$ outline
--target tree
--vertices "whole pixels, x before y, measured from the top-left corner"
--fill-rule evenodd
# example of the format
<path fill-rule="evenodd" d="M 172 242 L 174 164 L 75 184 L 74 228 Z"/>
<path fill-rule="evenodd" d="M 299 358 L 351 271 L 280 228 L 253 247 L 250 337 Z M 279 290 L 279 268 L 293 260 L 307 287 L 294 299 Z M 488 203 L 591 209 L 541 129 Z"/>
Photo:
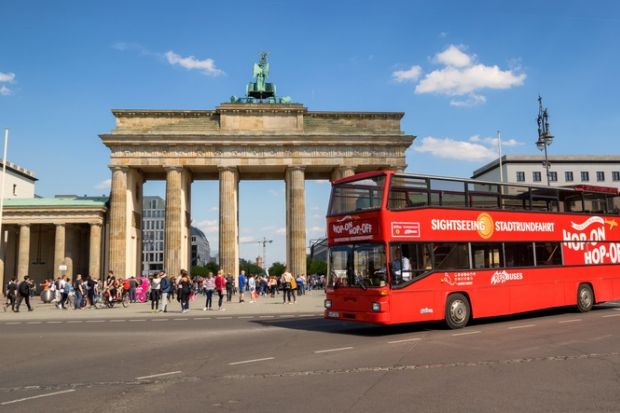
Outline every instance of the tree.
<path fill-rule="evenodd" d="M 265 273 L 263 269 L 257 265 L 251 262 L 244 259 L 240 259 L 239 262 L 239 267 L 240 271 L 243 270 L 248 274 L 260 274 Z"/>
<path fill-rule="evenodd" d="M 307 270 L 306 274 L 326 274 L 327 270 L 327 264 L 326 262 L 321 260 L 313 259 L 309 256 L 307 256 Z"/>
<path fill-rule="evenodd" d="M 214 274 L 217 274 L 219 267 L 214 261 L 212 261 L 203 266 L 193 266 L 191 269 L 191 275 L 194 276 L 200 276 L 204 277 L 210 272 Z"/>
<path fill-rule="evenodd" d="M 286 268 L 285 265 L 279 262 L 274 262 L 269 269 L 269 274 L 277 277 L 281 276 L 284 272 Z"/>

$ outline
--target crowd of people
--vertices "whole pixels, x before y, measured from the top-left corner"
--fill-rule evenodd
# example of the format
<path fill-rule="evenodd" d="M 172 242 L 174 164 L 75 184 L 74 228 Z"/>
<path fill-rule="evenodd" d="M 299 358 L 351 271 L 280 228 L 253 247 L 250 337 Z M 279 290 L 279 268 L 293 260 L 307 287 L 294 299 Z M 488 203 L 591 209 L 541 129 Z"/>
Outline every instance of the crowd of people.
<path fill-rule="evenodd" d="M 206 277 L 192 276 L 184 269 L 176 276 L 169 275 L 162 271 L 149 277 L 117 277 L 110 270 L 104 280 L 78 274 L 72 281 L 70 277 L 45 280 L 40 287 L 43 295 L 59 309 L 72 309 L 76 310 L 95 307 L 97 303 L 108 304 L 125 300 L 131 303 L 150 301 L 151 312 L 168 312 L 169 303 L 176 299 L 180 304 L 182 313 L 189 311 L 190 303 L 197 300 L 199 295 L 205 295 L 204 311 L 213 310 L 213 300 L 217 298 L 217 311 L 225 311 L 224 302 L 233 302 L 233 295 L 238 295 L 238 303 L 246 303 L 246 296 L 249 303 L 254 303 L 262 297 L 274 298 L 282 294 L 282 304 L 295 304 L 298 296 L 303 296 L 308 290 L 322 289 L 324 284 L 324 276 L 306 276 L 302 274 L 294 276 L 286 270 L 280 277 L 265 275 L 247 274 L 242 270 L 235 281 L 231 273 L 226 274 L 221 270 L 216 274 L 208 273 Z M 19 312 L 21 304 L 25 301 L 28 311 L 34 311 L 29 299 L 35 294 L 36 286 L 30 276 L 25 276 L 20 282 L 15 276 L 7 283 L 4 289 L 6 300 L 4 306 L 6 312 L 9 306 L 15 312 Z"/>

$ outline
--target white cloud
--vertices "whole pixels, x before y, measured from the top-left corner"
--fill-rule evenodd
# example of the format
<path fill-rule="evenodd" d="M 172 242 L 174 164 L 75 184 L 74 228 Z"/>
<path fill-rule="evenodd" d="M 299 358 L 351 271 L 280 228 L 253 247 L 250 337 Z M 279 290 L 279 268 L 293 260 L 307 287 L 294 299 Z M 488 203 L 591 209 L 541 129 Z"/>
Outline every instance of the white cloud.
<path fill-rule="evenodd" d="M 0 72 L 0 82 L 8 82 L 10 83 L 14 82 L 15 76 L 15 74 L 11 72 Z"/>
<path fill-rule="evenodd" d="M 200 70 L 204 74 L 208 76 L 218 76 L 224 74 L 224 72 L 216 67 L 215 63 L 213 59 L 209 58 L 202 60 L 197 59 L 193 56 L 183 57 L 171 51 L 165 53 L 166 60 L 172 65 L 178 65 L 188 70 Z"/>
<path fill-rule="evenodd" d="M 0 95 L 5 96 L 11 95 L 13 91 L 4 85 L 3 84 L 0 88 Z"/>
<path fill-rule="evenodd" d="M 268 192 L 270 194 L 274 197 L 279 198 L 280 196 L 280 192 L 277 191 L 272 189 L 269 189 Z"/>
<path fill-rule="evenodd" d="M 412 150 L 423 153 L 429 153 L 437 157 L 447 159 L 456 159 L 466 161 L 477 162 L 496 158 L 498 155 L 497 151 L 481 144 L 476 142 L 464 141 L 460 141 L 448 138 L 437 138 L 430 136 L 421 139 L 419 144 L 415 146 Z"/>
<path fill-rule="evenodd" d="M 280 227 L 275 230 L 274 233 L 278 235 L 286 235 L 286 227 Z"/>
<path fill-rule="evenodd" d="M 312 226 L 314 227 L 306 228 L 306 233 L 309 235 L 318 236 L 316 235 L 324 236 L 325 232 L 325 227 L 323 226 Z"/>
<path fill-rule="evenodd" d="M 194 226 L 198 227 L 200 229 L 206 234 L 218 234 L 219 227 L 219 223 L 218 220 L 210 220 L 206 219 L 208 220 L 202 220 L 195 223 L 194 222 Z"/>
<path fill-rule="evenodd" d="M 406 70 L 399 70 L 392 72 L 392 76 L 394 80 L 400 83 L 407 82 L 414 82 L 418 80 L 422 72 L 422 67 L 415 65 L 410 68 Z"/>
<path fill-rule="evenodd" d="M 501 90 L 523 85 L 527 75 L 517 66 L 510 69 L 503 70 L 497 65 L 487 65 L 477 62 L 476 55 L 466 53 L 463 46 L 449 45 L 446 49 L 436 54 L 432 61 L 443 66 L 437 69 L 427 73 L 420 79 L 423 70 L 418 66 L 413 66 L 407 71 L 397 71 L 392 74 L 395 79 L 400 82 L 410 81 L 418 82 L 415 88 L 415 94 L 438 94 L 452 97 L 449 104 L 456 107 L 470 107 L 486 103 L 486 97 L 480 94 L 480 90 L 489 89 Z"/>
<path fill-rule="evenodd" d="M 93 187 L 96 189 L 107 189 L 111 188 L 111 179 L 107 179 L 105 180 L 100 182 Z"/>
<path fill-rule="evenodd" d="M 438 53 L 435 58 L 438 62 L 443 64 L 447 66 L 459 67 L 463 67 L 471 65 L 473 56 L 471 57 L 462 51 L 454 45 L 450 45 L 447 49 L 442 52 Z"/>
<path fill-rule="evenodd" d="M 258 242 L 256 238 L 253 236 L 242 236 L 239 238 L 239 242 L 242 243 L 247 243 Z"/>

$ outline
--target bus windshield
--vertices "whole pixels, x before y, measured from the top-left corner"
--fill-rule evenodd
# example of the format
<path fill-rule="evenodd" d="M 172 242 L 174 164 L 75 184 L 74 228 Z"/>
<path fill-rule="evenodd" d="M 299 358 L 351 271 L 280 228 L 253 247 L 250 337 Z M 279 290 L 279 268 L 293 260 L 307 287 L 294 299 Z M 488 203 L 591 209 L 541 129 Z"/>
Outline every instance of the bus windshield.
<path fill-rule="evenodd" d="M 364 244 L 356 245 L 348 244 L 332 247 L 329 251 L 329 270 L 327 282 L 327 287 L 336 288 L 342 287 L 359 288 L 385 287 L 386 283 L 386 266 L 385 247 L 381 244 Z"/>
<path fill-rule="evenodd" d="M 338 215 L 352 212 L 379 209 L 381 206 L 385 181 L 385 175 L 380 175 L 353 181 L 333 185 L 333 187 L 328 215 Z"/>

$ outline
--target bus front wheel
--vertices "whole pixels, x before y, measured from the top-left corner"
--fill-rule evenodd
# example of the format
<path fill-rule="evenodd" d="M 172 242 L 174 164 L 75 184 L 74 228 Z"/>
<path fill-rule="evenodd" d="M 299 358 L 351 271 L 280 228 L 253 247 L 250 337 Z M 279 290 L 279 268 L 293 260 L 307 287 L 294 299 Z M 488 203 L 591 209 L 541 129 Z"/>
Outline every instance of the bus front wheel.
<path fill-rule="evenodd" d="M 591 310 L 594 304 L 594 295 L 591 287 L 587 284 L 581 284 L 578 289 L 577 296 L 577 308 L 579 312 L 587 312 Z"/>
<path fill-rule="evenodd" d="M 470 303 L 465 295 L 458 293 L 456 294 L 452 294 L 447 298 L 445 313 L 445 322 L 449 329 L 457 329 L 465 327 L 469 321 L 471 312 L 470 307 Z"/>

